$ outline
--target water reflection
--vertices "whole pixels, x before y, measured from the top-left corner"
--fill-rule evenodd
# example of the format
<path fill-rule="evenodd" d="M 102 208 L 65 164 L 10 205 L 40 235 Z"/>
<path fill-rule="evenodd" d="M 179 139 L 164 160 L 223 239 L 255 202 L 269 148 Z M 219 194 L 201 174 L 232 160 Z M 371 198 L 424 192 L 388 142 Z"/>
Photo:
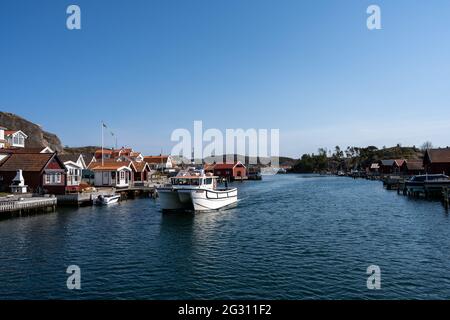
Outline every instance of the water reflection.
<path fill-rule="evenodd" d="M 65 288 L 65 268 L 70 264 L 81 264 L 84 289 L 75 297 L 100 299 L 117 298 L 132 299 L 282 298 L 287 299 L 310 298 L 414 298 L 450 296 L 450 276 L 447 265 L 450 258 L 450 244 L 448 240 L 449 220 L 440 203 L 414 201 L 385 190 L 378 182 L 328 177 L 298 179 L 296 175 L 266 177 L 260 182 L 237 183 L 240 201 L 236 208 L 214 212 L 161 214 L 157 202 L 150 199 L 138 199 L 109 207 L 88 207 L 77 209 L 62 209 L 50 214 L 0 221 L 0 280 L 0 298 L 75 298 L 74 294 Z M 365 286 L 365 270 L 369 264 L 381 265 L 383 282 L 387 285 L 379 293 L 368 292 Z"/>

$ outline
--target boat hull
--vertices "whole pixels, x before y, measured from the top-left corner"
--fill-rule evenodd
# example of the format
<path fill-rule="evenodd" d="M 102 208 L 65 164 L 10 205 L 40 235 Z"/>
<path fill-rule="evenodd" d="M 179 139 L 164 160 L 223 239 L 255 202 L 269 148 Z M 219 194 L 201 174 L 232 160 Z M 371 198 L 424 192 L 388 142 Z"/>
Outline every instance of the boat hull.
<path fill-rule="evenodd" d="M 221 191 L 202 189 L 190 191 L 193 206 L 195 211 L 209 211 L 216 210 L 231 206 L 237 204 L 237 189 L 233 189 Z"/>
<path fill-rule="evenodd" d="M 164 188 L 162 189 L 158 189 L 159 200 L 162 211 L 175 211 L 179 210 L 194 211 L 211 211 L 216 210 L 234 205 L 237 203 L 237 189 L 224 190 L 196 189 L 168 189 Z"/>
<path fill-rule="evenodd" d="M 158 199 L 160 206 L 163 211 L 180 210 L 193 210 L 192 201 L 186 201 L 184 194 L 182 197 L 183 200 L 180 200 L 180 198 L 178 190 L 168 189 L 157 189 L 158 195 Z"/>
<path fill-rule="evenodd" d="M 97 199 L 97 202 L 95 202 L 99 205 L 108 205 L 118 203 L 120 199 L 120 196 L 115 196 L 111 197 L 106 197 Z"/>

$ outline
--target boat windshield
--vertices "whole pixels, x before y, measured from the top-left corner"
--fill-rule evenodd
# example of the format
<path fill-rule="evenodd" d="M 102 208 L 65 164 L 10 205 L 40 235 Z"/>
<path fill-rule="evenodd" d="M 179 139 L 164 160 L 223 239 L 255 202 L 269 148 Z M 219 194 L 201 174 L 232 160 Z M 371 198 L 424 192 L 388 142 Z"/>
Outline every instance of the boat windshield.
<path fill-rule="evenodd" d="M 201 179 L 199 178 L 172 178 L 172 185 L 192 185 L 197 186 L 201 184 Z"/>

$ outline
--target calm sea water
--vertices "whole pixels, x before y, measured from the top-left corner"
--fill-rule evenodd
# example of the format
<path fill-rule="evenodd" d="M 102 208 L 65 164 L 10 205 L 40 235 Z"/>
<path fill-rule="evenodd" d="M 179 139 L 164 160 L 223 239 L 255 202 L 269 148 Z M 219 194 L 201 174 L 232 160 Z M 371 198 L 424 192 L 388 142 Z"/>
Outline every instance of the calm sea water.
<path fill-rule="evenodd" d="M 148 199 L 131 200 L 112 207 L 87 207 L 79 209 L 60 209 L 55 213 L 0 221 L 0 299 L 7 299 L 232 299 L 349 299 L 450 298 L 450 220 L 440 203 L 412 200 L 383 189 L 380 182 L 333 177 L 319 177 L 295 175 L 267 176 L 263 181 L 237 183 L 241 200 L 237 208 L 214 213 L 188 214 L 162 214 L 154 200 Z M 381 291 L 367 290 L 366 268 L 373 263 L 381 267 Z M 66 286 L 66 267 L 74 264 L 81 268 L 81 290 L 69 291 Z"/>

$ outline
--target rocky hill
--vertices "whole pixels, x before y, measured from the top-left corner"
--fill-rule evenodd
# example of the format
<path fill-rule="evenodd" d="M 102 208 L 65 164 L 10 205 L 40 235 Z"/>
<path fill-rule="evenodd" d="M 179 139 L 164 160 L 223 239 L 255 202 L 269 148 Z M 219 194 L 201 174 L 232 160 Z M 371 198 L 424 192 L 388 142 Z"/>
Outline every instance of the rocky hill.
<path fill-rule="evenodd" d="M 63 153 L 66 154 L 94 154 L 96 150 L 100 149 L 102 147 L 94 146 L 86 146 L 84 147 L 65 147 Z"/>
<path fill-rule="evenodd" d="M 57 135 L 48 132 L 43 130 L 40 126 L 29 121 L 17 115 L 11 113 L 5 112 L 0 111 L 0 126 L 4 127 L 10 130 L 21 130 L 29 137 L 26 141 L 26 147 L 34 148 L 47 147 L 47 146 L 54 150 L 58 152 L 63 152 L 63 147 L 60 140 Z"/>

